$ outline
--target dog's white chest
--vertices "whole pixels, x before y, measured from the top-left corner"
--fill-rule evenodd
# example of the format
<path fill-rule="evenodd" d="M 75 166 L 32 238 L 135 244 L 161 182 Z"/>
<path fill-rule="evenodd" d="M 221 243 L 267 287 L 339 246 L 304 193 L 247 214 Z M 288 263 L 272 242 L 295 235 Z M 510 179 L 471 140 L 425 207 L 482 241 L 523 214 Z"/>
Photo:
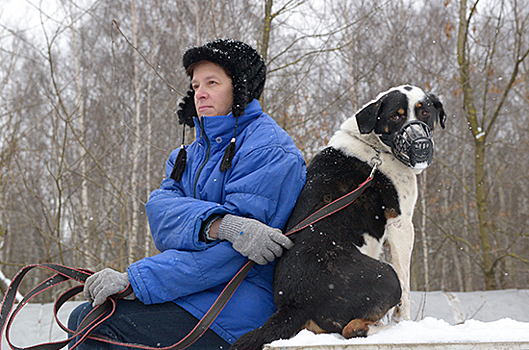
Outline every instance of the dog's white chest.
<path fill-rule="evenodd" d="M 382 247 L 385 237 L 383 237 L 379 240 L 372 236 L 367 233 L 364 233 L 364 239 L 365 243 L 363 246 L 359 247 L 360 252 L 375 259 L 379 259 L 380 255 L 382 251 Z"/>

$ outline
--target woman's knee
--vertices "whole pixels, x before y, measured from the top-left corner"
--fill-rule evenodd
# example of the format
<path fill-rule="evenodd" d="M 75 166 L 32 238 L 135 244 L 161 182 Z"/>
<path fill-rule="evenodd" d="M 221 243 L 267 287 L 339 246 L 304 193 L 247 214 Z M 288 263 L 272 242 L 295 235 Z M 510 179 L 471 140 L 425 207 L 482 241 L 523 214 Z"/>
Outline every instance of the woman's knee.
<path fill-rule="evenodd" d="M 92 307 L 90 303 L 86 302 L 81 304 L 74 309 L 72 311 L 69 316 L 68 321 L 68 328 L 72 330 L 76 330 L 81 322 L 92 309 Z"/>

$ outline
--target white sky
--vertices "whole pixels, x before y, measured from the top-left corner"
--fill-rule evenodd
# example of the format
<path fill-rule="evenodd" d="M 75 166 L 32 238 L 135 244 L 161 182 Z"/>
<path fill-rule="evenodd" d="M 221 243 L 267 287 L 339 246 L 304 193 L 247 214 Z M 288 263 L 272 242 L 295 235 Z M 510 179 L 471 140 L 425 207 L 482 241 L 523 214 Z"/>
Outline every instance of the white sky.
<path fill-rule="evenodd" d="M 49 30 L 53 30 L 57 28 L 57 22 L 52 18 L 55 17 L 60 20 L 64 20 L 64 14 L 60 15 L 57 12 L 57 4 L 56 0 L 0 0 L 0 34 L 3 39 L 6 30 L 18 32 L 22 32 L 29 37 L 34 37 L 39 38 L 43 33 L 42 23 Z"/>
<path fill-rule="evenodd" d="M 16 28 L 22 30 L 33 28 L 36 26 L 40 26 L 40 21 L 37 10 L 39 3 L 35 1 L 27 0 L 0 0 L 0 23 L 4 26 L 11 28 Z M 44 2 L 55 3 L 53 0 L 43 1 Z"/>

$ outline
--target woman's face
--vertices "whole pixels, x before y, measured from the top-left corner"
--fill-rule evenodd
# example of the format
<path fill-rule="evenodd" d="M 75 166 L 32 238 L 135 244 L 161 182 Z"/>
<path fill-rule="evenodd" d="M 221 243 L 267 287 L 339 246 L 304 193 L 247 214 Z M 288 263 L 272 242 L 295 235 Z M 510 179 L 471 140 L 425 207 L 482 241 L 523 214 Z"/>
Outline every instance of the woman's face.
<path fill-rule="evenodd" d="M 207 116 L 213 116 L 226 115 L 230 113 L 233 103 L 233 87 L 231 77 L 227 75 L 224 69 L 220 65 L 207 61 L 200 61 L 193 69 L 191 84 L 195 92 L 195 97 L 194 101 L 198 117 Z"/>

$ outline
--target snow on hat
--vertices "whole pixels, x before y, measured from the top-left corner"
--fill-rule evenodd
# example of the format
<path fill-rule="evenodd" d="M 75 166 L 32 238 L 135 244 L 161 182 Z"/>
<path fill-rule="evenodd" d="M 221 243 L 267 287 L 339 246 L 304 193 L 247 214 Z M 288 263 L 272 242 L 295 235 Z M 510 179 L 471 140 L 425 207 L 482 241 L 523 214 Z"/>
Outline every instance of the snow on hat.
<path fill-rule="evenodd" d="M 259 99 L 263 91 L 266 78 L 266 66 L 264 60 L 258 52 L 246 43 L 231 39 L 217 39 L 202 46 L 192 47 L 184 53 L 182 63 L 187 73 L 191 78 L 193 65 L 204 60 L 218 64 L 224 68 L 231 77 L 233 88 L 233 96 L 232 115 L 237 118 L 243 114 L 248 104 L 254 99 Z M 180 124 L 184 124 L 184 134 L 183 139 L 185 139 L 185 125 L 194 126 L 193 118 L 197 116 L 194 99 L 195 92 L 191 86 L 180 104 L 177 112 Z M 183 142 L 170 177 L 180 182 L 186 165 L 187 155 Z M 235 152 L 235 139 L 237 132 L 237 119 L 233 138 L 226 149 L 220 167 L 220 171 L 225 171 L 229 169 Z"/>

